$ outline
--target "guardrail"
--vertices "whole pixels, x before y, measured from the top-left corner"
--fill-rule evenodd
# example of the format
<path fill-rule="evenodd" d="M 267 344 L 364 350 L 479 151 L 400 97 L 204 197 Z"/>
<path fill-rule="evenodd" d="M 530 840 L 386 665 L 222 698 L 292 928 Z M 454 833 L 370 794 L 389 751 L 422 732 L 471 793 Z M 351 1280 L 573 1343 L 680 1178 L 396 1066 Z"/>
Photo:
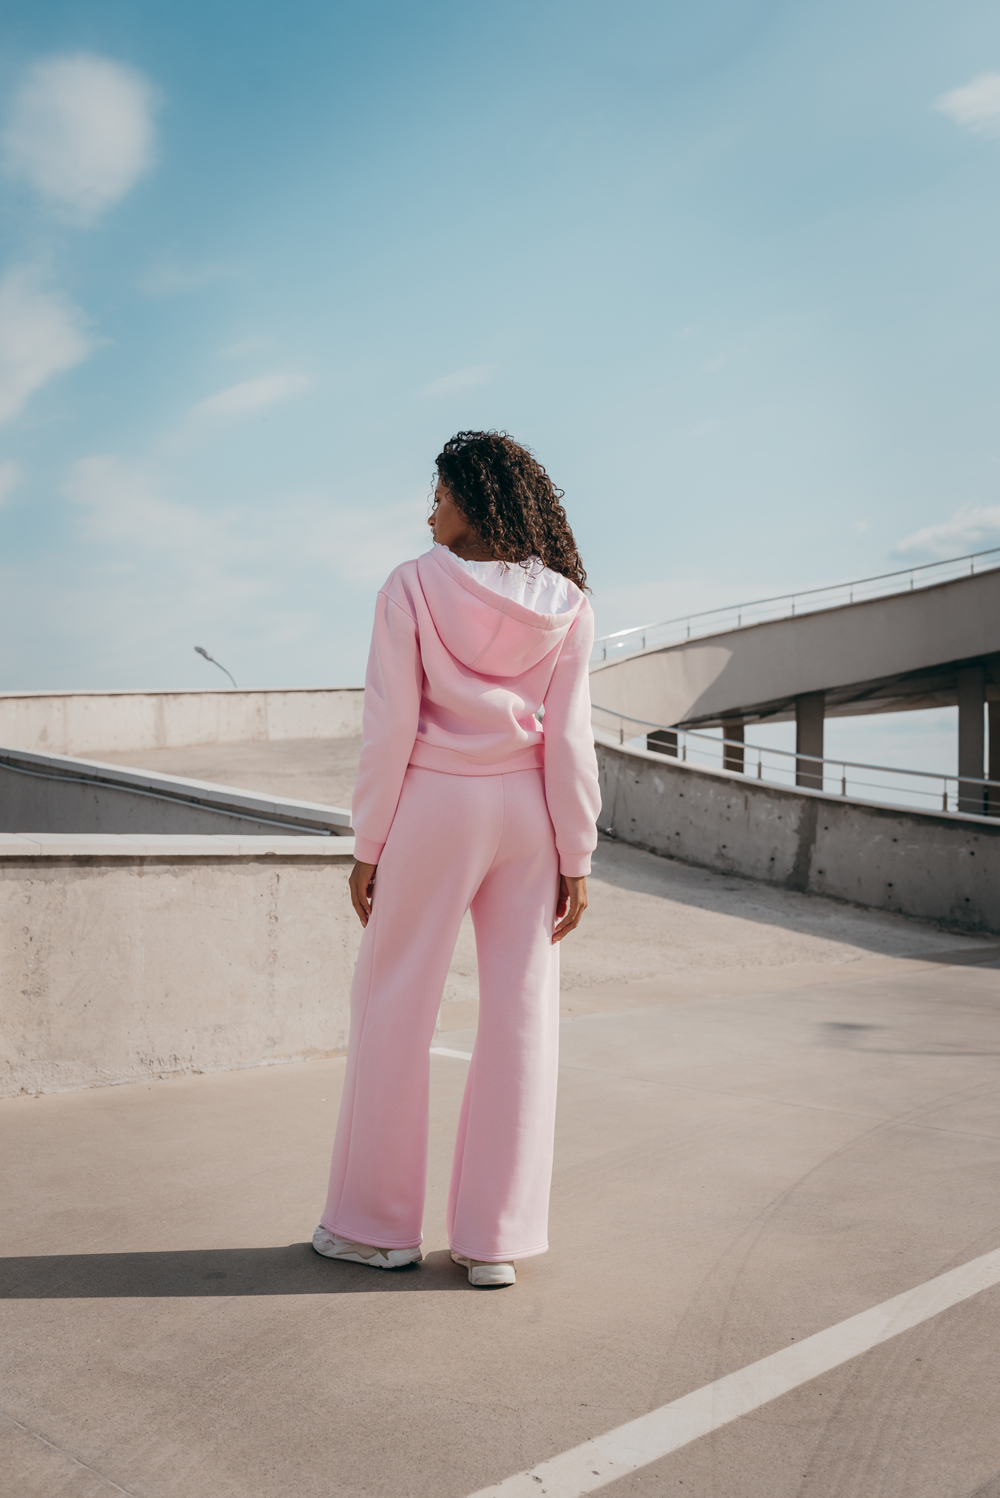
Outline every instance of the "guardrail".
<path fill-rule="evenodd" d="M 829 608 L 918 589 L 1000 567 L 1000 546 L 971 554 L 831 586 L 811 589 L 694 613 L 669 620 L 618 631 L 595 640 L 592 662 L 596 663 L 622 655 L 776 619 L 788 618 Z M 995 559 L 984 564 L 983 558 Z"/>
<path fill-rule="evenodd" d="M 661 739 L 652 752 L 709 768 L 730 770 L 773 784 L 815 789 L 855 800 L 897 804 L 931 811 L 1000 816 L 1000 781 L 811 756 L 692 730 L 686 730 L 630 717 L 594 704 L 593 726 L 616 735 L 622 745 L 640 737 L 647 748 L 650 734 Z"/>

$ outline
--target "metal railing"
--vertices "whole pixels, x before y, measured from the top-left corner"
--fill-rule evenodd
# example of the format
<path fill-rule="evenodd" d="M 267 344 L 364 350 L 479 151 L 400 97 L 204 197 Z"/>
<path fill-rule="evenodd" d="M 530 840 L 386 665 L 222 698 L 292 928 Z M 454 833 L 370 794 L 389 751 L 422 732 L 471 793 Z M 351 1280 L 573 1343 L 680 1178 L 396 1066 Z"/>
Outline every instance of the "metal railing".
<path fill-rule="evenodd" d="M 812 756 L 692 730 L 686 730 L 643 720 L 593 705 L 594 726 L 615 735 L 622 746 L 640 737 L 644 743 L 649 734 L 667 734 L 671 738 L 661 751 L 665 757 L 717 769 L 735 770 L 751 778 L 777 785 L 797 785 L 855 800 L 896 804 L 925 810 L 1000 816 L 1000 781 Z"/>
<path fill-rule="evenodd" d="M 1000 547 L 835 585 L 811 589 L 694 613 L 673 619 L 618 631 L 595 640 L 592 661 L 599 662 L 627 654 L 775 619 L 795 617 L 824 609 L 915 590 L 1000 567 Z M 993 557 L 994 561 L 984 563 L 982 559 Z"/>

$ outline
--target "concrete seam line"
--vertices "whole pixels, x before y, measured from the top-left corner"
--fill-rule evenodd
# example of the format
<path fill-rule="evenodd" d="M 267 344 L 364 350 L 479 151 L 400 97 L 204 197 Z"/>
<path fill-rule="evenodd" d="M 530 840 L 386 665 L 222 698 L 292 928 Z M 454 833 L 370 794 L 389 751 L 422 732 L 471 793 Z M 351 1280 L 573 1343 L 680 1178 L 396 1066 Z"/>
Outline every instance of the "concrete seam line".
<path fill-rule="evenodd" d="M 23 1424 L 5 1412 L 1 1412 L 3 1418 L 24 1433 L 32 1437 L 54 1452 L 94 1475 L 112 1489 L 128 1498 L 138 1498 L 131 1490 L 125 1489 L 94 1467 L 60 1446 L 50 1441 L 38 1432 Z"/>
<path fill-rule="evenodd" d="M 449 1057 L 471 1061 L 472 1057 L 472 1053 L 441 1047 L 430 1047 L 430 1054 Z"/>
<path fill-rule="evenodd" d="M 31 839 L 49 834 L 23 834 L 26 848 L 14 847 L 0 835 L 0 868 L 31 863 L 55 862 L 74 865 L 84 861 L 126 865 L 135 863 L 172 864 L 193 860 L 231 864 L 268 860 L 313 860 L 328 864 L 345 864 L 353 858 L 351 849 L 340 846 L 345 840 L 332 838 L 319 846 L 308 846 L 313 841 L 308 835 L 295 840 L 307 846 L 274 848 L 274 839 L 260 836 L 261 847 L 233 847 L 234 842 L 251 843 L 254 834 L 236 835 L 233 839 L 219 835 L 220 846 L 178 847 L 164 848 L 155 846 L 141 834 L 97 834 L 75 845 L 68 843 L 69 836 L 52 845 L 40 845 Z M 191 841 L 212 844 L 214 834 L 194 834 Z"/>
<path fill-rule="evenodd" d="M 578 1498 L 648 1465 L 910 1329 L 990 1287 L 1000 1284 L 1000 1250 L 995 1250 L 698 1389 L 624 1425 L 472 1494 L 469 1498 L 524 1498 L 545 1493 L 546 1498 Z"/>

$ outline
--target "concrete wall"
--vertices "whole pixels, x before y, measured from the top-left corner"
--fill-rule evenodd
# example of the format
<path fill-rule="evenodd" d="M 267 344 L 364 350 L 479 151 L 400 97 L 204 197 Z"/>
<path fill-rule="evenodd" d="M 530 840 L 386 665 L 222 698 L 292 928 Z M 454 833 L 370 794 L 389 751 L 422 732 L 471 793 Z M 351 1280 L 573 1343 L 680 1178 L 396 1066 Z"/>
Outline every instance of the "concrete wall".
<path fill-rule="evenodd" d="M 991 818 L 917 812 L 850 801 L 810 790 L 776 788 L 730 772 L 705 770 L 638 749 L 619 747 L 607 733 L 596 733 L 603 802 L 600 826 L 624 841 L 701 866 L 877 908 L 952 923 L 975 930 L 1000 931 L 1000 826 Z"/>
<path fill-rule="evenodd" d="M 350 829 L 350 811 L 116 765 L 4 748 L 0 750 L 0 829 L 9 832 L 44 833 L 156 834 L 187 833 L 231 835 L 279 830 L 344 836 Z"/>
<path fill-rule="evenodd" d="M 346 1048 L 350 983 L 361 931 L 346 892 L 354 840 L 307 838 L 1 838 L 0 846 L 0 1095 L 45 1092 L 138 1080 L 174 1072 L 230 1069 L 330 1055 Z"/>
<path fill-rule="evenodd" d="M 347 1044 L 350 985 L 360 932 L 346 889 L 354 853 L 348 811 L 62 755 L 217 742 L 354 736 L 360 729 L 362 690 L 347 689 L 306 692 L 46 693 L 0 694 L 0 773 L 0 1095 L 106 1085 L 174 1072 L 231 1069 L 340 1053 Z"/>
<path fill-rule="evenodd" d="M 0 745 L 69 755 L 226 742 L 244 742 L 305 738 L 348 737 L 360 733 L 364 689 L 360 688 L 241 691 L 236 690 L 48 692 L 0 693 Z"/>
<path fill-rule="evenodd" d="M 664 725 L 711 721 L 799 695 L 888 678 L 946 663 L 1000 652 L 1000 569 L 926 588 L 751 626 L 594 665 L 591 675 L 592 699 L 606 709 Z M 841 710 L 872 711 L 870 702 Z"/>

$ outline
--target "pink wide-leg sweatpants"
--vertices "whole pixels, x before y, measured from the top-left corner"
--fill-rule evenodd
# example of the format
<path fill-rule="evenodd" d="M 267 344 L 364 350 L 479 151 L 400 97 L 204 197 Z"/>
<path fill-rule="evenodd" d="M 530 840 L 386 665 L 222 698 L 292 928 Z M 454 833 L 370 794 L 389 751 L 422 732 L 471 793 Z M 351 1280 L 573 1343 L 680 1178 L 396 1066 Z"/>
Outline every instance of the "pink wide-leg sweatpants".
<path fill-rule="evenodd" d="M 545 1252 L 552 1159 L 558 1051 L 558 947 L 551 944 L 558 883 L 558 859 L 539 768 L 484 776 L 453 775 L 410 766 L 378 868 L 372 913 L 363 937 L 353 984 L 347 1069 L 323 1225 L 341 1237 L 381 1247 L 413 1247 L 421 1242 L 428 1134 L 429 1052 L 443 989 L 462 918 L 471 905 L 478 954 L 480 1001 L 479 1026 L 459 1123 L 446 1224 L 452 1249 L 472 1258 L 500 1263 Z"/>

